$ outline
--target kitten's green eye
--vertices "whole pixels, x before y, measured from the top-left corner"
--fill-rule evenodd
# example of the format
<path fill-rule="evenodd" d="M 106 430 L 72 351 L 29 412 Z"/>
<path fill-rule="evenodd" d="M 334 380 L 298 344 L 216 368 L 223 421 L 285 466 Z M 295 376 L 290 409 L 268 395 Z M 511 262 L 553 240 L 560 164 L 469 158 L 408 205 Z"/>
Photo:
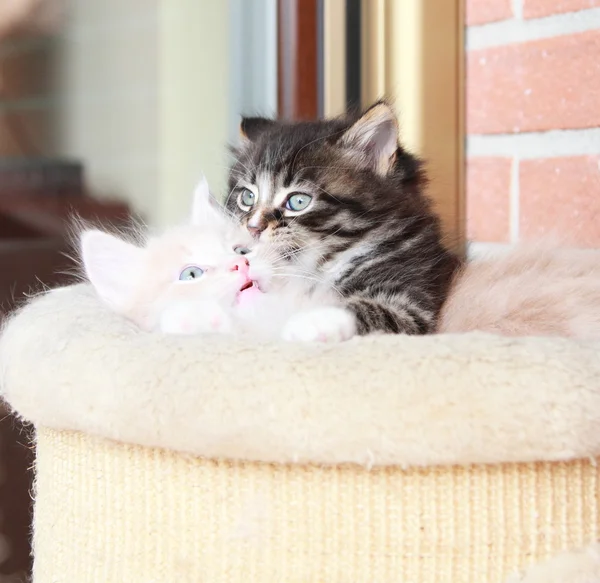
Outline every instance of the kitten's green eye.
<path fill-rule="evenodd" d="M 238 197 L 238 206 L 243 210 L 247 210 L 254 206 L 256 202 L 256 198 L 255 193 L 248 189 L 243 189 Z"/>
<path fill-rule="evenodd" d="M 242 246 L 237 246 L 233 248 L 234 252 L 239 255 L 247 255 L 249 252 L 250 254 L 250 249 L 246 247 Z"/>
<path fill-rule="evenodd" d="M 199 278 L 204 274 L 204 270 L 197 266 L 189 266 L 182 271 L 179 276 L 179 281 L 191 281 Z"/>
<path fill-rule="evenodd" d="M 285 205 L 286 209 L 293 211 L 302 211 L 309 207 L 313 197 L 307 194 L 294 194 L 288 198 Z"/>

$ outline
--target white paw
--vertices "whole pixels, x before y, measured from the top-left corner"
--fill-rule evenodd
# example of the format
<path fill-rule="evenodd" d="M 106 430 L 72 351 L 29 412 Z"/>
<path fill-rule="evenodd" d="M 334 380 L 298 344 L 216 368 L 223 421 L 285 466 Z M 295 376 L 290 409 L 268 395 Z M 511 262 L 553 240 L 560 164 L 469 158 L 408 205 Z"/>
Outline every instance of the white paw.
<path fill-rule="evenodd" d="M 356 320 L 352 313 L 342 308 L 334 307 L 325 307 L 313 309 L 298 313 L 290 318 L 284 327 L 282 333 L 282 338 L 287 341 L 308 342 L 323 342 L 328 343 L 341 342 L 349 339 L 356 334 Z"/>
<path fill-rule="evenodd" d="M 159 325 L 160 331 L 167 334 L 190 335 L 205 333 L 218 333 L 227 334 L 233 332 L 233 324 L 230 316 L 218 303 L 207 302 L 179 301 L 164 308 L 160 316 Z"/>

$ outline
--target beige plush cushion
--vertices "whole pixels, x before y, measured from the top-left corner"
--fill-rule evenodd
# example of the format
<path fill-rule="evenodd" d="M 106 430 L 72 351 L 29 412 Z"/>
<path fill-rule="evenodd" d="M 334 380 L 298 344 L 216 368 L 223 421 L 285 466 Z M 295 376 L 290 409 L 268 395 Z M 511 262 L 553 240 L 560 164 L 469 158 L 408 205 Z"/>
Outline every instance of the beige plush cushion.
<path fill-rule="evenodd" d="M 514 339 L 478 334 L 421 337 L 381 336 L 354 339 L 339 345 L 273 343 L 252 343 L 225 336 L 181 337 L 145 333 L 103 308 L 86 285 L 56 291 L 36 299 L 7 325 L 0 339 L 0 384 L 2 393 L 16 412 L 38 425 L 59 429 L 78 430 L 121 441 L 182 451 L 210 457 L 260 461 L 334 464 L 354 462 L 368 467 L 562 460 L 599 455 L 600 449 L 600 343 L 585 343 L 560 338 Z"/>
<path fill-rule="evenodd" d="M 15 412 L 36 424 L 38 437 L 35 531 L 35 583 L 197 583 L 290 583 L 500 583 L 504 581 L 597 583 L 598 560 L 595 546 L 558 559 L 555 555 L 595 544 L 600 532 L 600 472 L 595 463 L 600 451 L 600 344 L 561 339 L 510 339 L 478 334 L 413 338 L 399 336 L 360 338 L 334 346 L 251 343 L 227 337 L 166 337 L 142 332 L 104 309 L 87 286 L 76 286 L 37 298 L 7 324 L 0 339 L 0 388 Z"/>

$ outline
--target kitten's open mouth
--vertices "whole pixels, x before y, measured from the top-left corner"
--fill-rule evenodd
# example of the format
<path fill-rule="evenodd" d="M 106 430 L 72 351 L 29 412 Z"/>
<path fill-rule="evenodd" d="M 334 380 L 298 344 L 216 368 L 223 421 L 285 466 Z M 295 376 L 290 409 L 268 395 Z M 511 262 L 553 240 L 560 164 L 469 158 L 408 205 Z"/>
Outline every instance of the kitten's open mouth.
<path fill-rule="evenodd" d="M 254 298 L 262 293 L 256 281 L 250 280 L 244 283 L 240 288 L 236 296 L 236 303 L 239 305 L 253 305 Z"/>
<path fill-rule="evenodd" d="M 253 280 L 250 280 L 243 284 L 240 289 L 238 295 L 248 290 L 254 289 L 256 291 L 261 291 L 259 287 L 257 282 Z"/>
<path fill-rule="evenodd" d="M 240 288 L 240 292 L 242 292 L 250 288 L 254 285 L 254 282 L 250 281 L 248 281 Z"/>

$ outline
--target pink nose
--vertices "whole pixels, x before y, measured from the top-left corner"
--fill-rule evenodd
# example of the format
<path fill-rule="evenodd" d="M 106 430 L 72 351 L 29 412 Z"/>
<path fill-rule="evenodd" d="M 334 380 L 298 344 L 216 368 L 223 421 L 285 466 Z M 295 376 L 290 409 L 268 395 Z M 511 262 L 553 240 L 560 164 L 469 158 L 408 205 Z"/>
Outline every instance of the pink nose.
<path fill-rule="evenodd" d="M 249 261 L 245 258 L 239 258 L 234 261 L 234 262 L 230 268 L 230 271 L 239 271 L 243 273 L 243 274 L 247 274 L 249 266 Z"/>

